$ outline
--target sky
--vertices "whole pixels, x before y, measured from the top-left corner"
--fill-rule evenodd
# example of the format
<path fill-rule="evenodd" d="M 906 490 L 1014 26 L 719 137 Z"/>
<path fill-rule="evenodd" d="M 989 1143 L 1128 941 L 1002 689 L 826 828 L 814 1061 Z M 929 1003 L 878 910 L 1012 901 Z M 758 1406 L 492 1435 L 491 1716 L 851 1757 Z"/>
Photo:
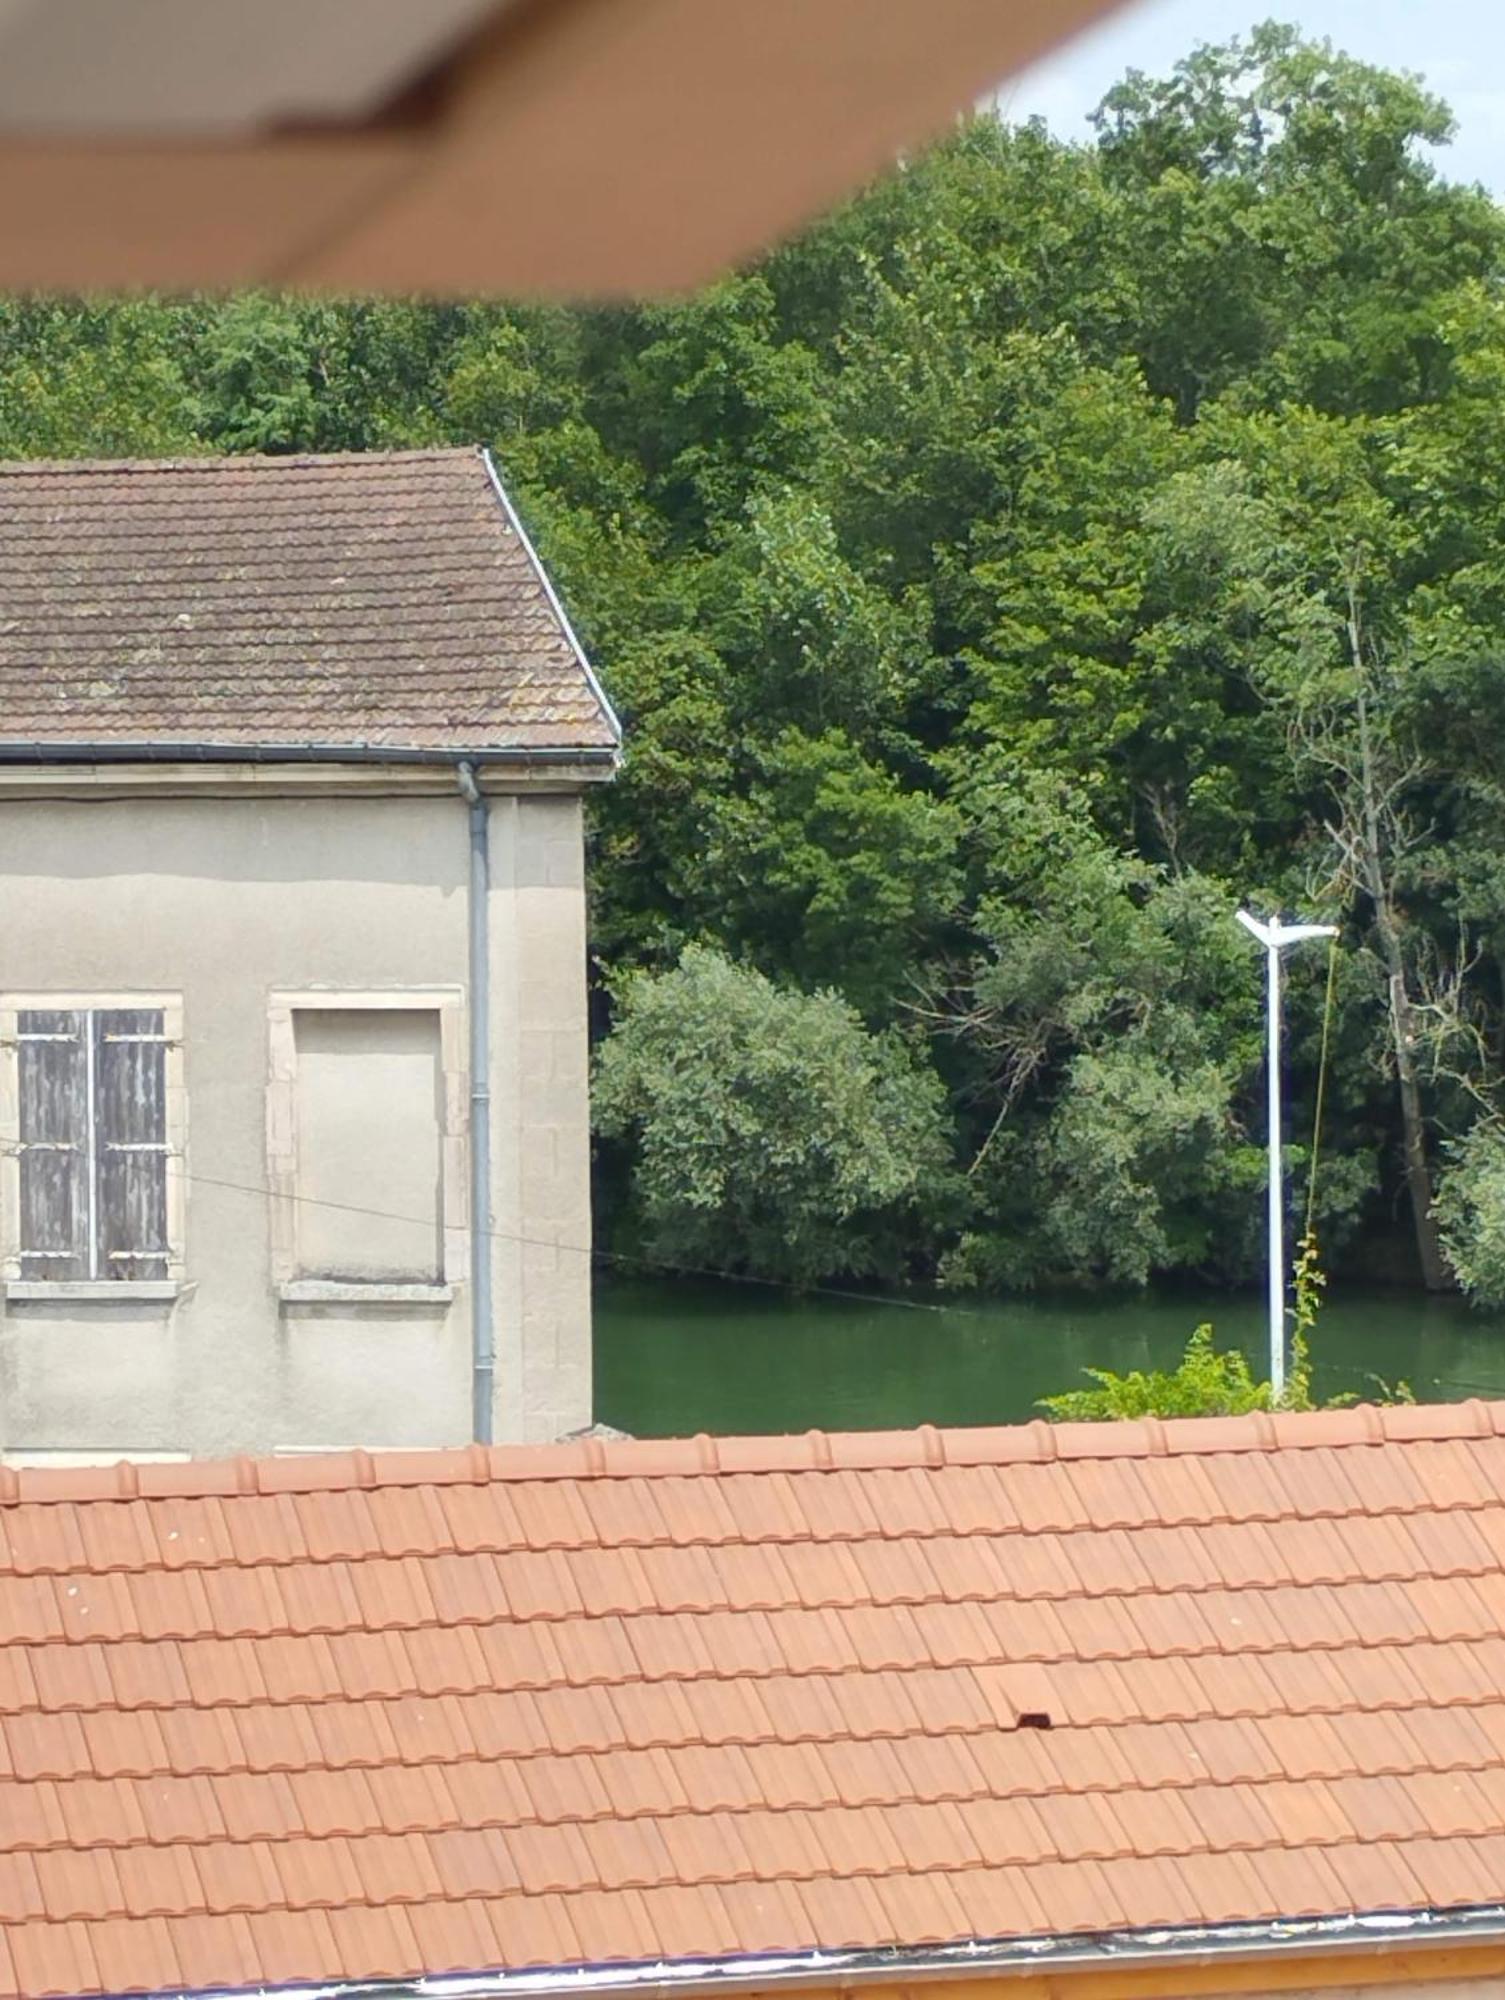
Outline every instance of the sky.
<path fill-rule="evenodd" d="M 1137 0 L 1101 26 L 1008 83 L 998 95 L 999 106 L 1011 120 L 1040 115 L 1061 138 L 1088 138 L 1087 115 L 1128 67 L 1163 75 L 1200 41 L 1224 41 L 1268 17 L 1295 24 L 1310 38 L 1327 40 L 1364 60 L 1421 74 L 1430 88 L 1452 106 L 1459 129 L 1453 144 L 1438 155 L 1438 167 L 1452 178 L 1481 182 L 1505 198 L 1505 7 L 1500 0 L 1298 0 L 1155 0 Z"/>

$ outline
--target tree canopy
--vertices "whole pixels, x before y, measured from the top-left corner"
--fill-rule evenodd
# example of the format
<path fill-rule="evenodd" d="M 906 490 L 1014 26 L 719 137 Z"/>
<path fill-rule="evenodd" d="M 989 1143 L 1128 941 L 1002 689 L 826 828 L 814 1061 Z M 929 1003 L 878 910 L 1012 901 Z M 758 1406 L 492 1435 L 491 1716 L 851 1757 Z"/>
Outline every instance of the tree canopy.
<path fill-rule="evenodd" d="M 1140 1282 L 1160 1272 L 1238 1279 L 1258 1253 L 1260 970 L 1230 917 L 1237 901 L 1325 914 L 1343 925 L 1317 1216 L 1327 1246 L 1393 1242 L 1404 1211 L 1422 1273 L 1485 1272 L 1504 1222 L 1497 1130 L 1505 1001 L 1505 215 L 1437 170 L 1450 116 L 1422 87 L 1271 24 L 1109 93 L 1086 145 L 978 116 L 804 236 L 693 299 L 626 310 L 235 299 L 0 303 L 0 451 L 12 455 L 334 450 L 449 441 L 491 444 L 629 729 L 625 772 L 594 808 L 592 943 L 602 983 L 603 1204 L 691 1260 L 814 1277 L 875 1268 L 875 1215 L 906 1266 L 959 1283 Z M 799 1101 L 860 1133 L 816 1088 L 816 1059 L 895 1097 L 892 1129 L 854 1142 L 876 1179 L 862 1198 L 818 1199 L 808 1161 L 781 1197 L 771 1175 Z M 787 1032 L 793 1065 L 776 1104 L 748 1088 L 733 1111 L 694 1011 L 735 1005 L 751 1052 Z M 1291 964 L 1292 1132 L 1309 1130 L 1325 966 Z M 654 1038 L 659 1019 L 705 1055 L 694 1092 Z M 709 1156 L 732 1144 L 748 1180 L 707 1197 Z"/>

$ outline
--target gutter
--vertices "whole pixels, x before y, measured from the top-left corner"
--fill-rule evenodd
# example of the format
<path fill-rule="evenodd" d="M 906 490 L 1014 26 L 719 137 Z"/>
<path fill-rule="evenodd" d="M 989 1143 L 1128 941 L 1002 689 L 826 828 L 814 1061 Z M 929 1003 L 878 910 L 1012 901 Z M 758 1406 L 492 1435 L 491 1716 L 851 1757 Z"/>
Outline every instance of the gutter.
<path fill-rule="evenodd" d="M 507 2000 L 513 1995 L 548 2000 L 570 1995 L 634 1995 L 646 2000 L 674 2000 L 674 1996 L 776 1988 L 850 1991 L 872 1985 L 1133 1969 L 1169 1970 L 1240 1962 L 1261 1964 L 1472 1945 L 1505 1947 L 1505 1902 L 1464 1908 L 1287 1919 L 958 1943 L 946 1946 L 777 1953 L 361 1980 L 109 1996 L 109 2000 L 246 2000 L 250 1990 L 261 2000 Z"/>
<path fill-rule="evenodd" d="M 178 742 L 0 741 L 0 764 L 205 762 L 218 763 L 325 763 L 442 765 L 453 769 L 459 756 L 475 766 L 528 768 L 595 764 L 615 769 L 621 755 L 616 745 L 505 747 L 458 752 L 453 748 L 336 744 L 220 744 L 212 742 Z"/>
<path fill-rule="evenodd" d="M 464 760 L 456 767 L 459 789 L 468 806 L 470 871 L 468 896 L 470 1124 L 469 1134 L 472 1387 L 472 1430 L 474 1443 L 491 1444 L 493 1436 L 495 1353 L 492 1295 L 490 1080 L 490 812 L 488 800 L 478 786 L 474 765 Z"/>

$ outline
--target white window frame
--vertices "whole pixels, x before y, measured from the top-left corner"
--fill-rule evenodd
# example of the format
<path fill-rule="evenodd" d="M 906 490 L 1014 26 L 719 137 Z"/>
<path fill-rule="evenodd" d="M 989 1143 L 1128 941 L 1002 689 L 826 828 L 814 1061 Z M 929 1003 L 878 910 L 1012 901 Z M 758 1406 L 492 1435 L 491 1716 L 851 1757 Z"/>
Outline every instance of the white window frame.
<path fill-rule="evenodd" d="M 184 1071 L 184 1011 L 181 993 L 71 990 L 0 993 L 0 1281 L 8 1301 L 70 1301 L 79 1303 L 172 1302 L 186 1285 L 187 1098 Z M 119 1010 L 159 1011 L 162 1015 L 165 1046 L 166 1207 L 168 1234 L 168 1276 L 164 1279 L 35 1279 L 22 1277 L 20 1146 L 19 1015 L 33 1011 L 103 1012 Z"/>
<path fill-rule="evenodd" d="M 426 988 L 276 990 L 268 997 L 267 1170 L 272 1281 L 284 1306 L 359 1304 L 383 1306 L 447 1304 L 465 1274 L 469 1213 L 467 1162 L 469 1118 L 463 990 L 457 986 Z M 436 1283 L 315 1279 L 299 1276 L 297 1237 L 298 1171 L 296 1013 L 315 1010 L 421 1011 L 438 1015 L 442 1075 L 441 1162 L 442 1278 Z"/>

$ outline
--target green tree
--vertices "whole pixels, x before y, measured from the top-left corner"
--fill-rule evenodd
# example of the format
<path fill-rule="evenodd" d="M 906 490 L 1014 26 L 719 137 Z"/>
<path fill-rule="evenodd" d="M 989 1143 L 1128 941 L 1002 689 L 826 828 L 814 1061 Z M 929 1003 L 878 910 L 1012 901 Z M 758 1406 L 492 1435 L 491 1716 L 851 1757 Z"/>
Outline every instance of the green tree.
<path fill-rule="evenodd" d="M 706 865 L 715 910 L 709 919 L 716 933 L 747 955 L 786 968 L 809 987 L 835 986 L 871 1018 L 888 1019 L 960 898 L 960 878 L 956 858 L 961 816 L 948 804 L 902 786 L 892 775 L 863 756 L 840 729 L 812 738 L 790 729 L 753 757 L 754 773 L 745 790 L 720 801 L 711 823 Z"/>
<path fill-rule="evenodd" d="M 1178 875 L 1112 845 L 1093 827 L 1082 792 L 1057 779 L 1021 784 L 997 768 L 979 775 L 966 797 L 984 887 L 974 917 L 976 948 L 932 989 L 927 1019 L 959 1047 L 977 1142 L 969 1171 L 983 1215 L 946 1263 L 955 1282 L 1083 1281 L 1140 1284 L 1155 1270 L 1181 1269 L 1232 1277 L 1248 1268 L 1250 1193 L 1262 1169 L 1238 1116 L 1239 1094 L 1259 1063 L 1258 997 L 1226 892 L 1197 875 Z"/>
<path fill-rule="evenodd" d="M 1115 242 L 1135 298 L 1129 330 L 1151 385 L 1189 424 L 1207 399 L 1229 390 L 1261 403 L 1304 403 L 1332 413 L 1389 410 L 1433 398 L 1446 386 L 1449 356 L 1434 313 L 1437 296 L 1497 265 L 1503 219 L 1483 192 L 1443 182 L 1428 154 L 1451 137 L 1452 117 L 1416 80 L 1364 64 L 1273 22 L 1242 39 L 1197 50 L 1163 80 L 1134 73 L 1109 93 L 1097 117 L 1102 174 L 1122 200 Z"/>
<path fill-rule="evenodd" d="M 1505 1308 L 1505 1126 L 1494 1119 L 1477 1122 L 1455 1147 L 1439 1178 L 1436 1208 L 1441 1237 L 1455 1274 L 1472 1304 L 1492 1309 Z"/>
<path fill-rule="evenodd" d="M 605 1137 L 634 1141 L 631 1187 L 637 1241 L 648 1256 L 668 1264 L 808 1282 L 832 1274 L 900 1276 L 908 1257 L 923 1252 L 953 1196 L 944 1095 L 937 1079 L 895 1035 L 870 1035 L 849 1006 L 831 993 L 792 993 L 702 947 L 689 946 L 671 971 L 630 975 L 619 990 L 617 1019 L 597 1058 L 594 1081 L 595 1128 Z"/>
<path fill-rule="evenodd" d="M 1443 774 L 1417 726 L 1411 659 L 1425 632 L 1424 579 L 1438 558 L 1418 534 L 1393 469 L 1381 474 L 1389 425 L 1297 411 L 1278 418 L 1220 422 L 1219 443 L 1239 442 L 1242 453 L 1169 481 L 1154 510 L 1175 561 L 1196 574 L 1204 597 L 1201 630 L 1242 667 L 1252 691 L 1283 728 L 1290 778 L 1314 825 L 1296 836 L 1331 893 L 1352 911 L 1355 942 L 1373 956 L 1386 996 L 1385 1067 L 1393 1077 L 1400 1158 L 1422 1277 L 1430 1290 L 1449 1283 L 1432 1212 L 1432 1146 L 1426 1092 L 1429 1042 L 1435 1071 L 1440 1051 L 1434 1030 L 1459 1049 L 1446 1016 L 1430 1003 L 1457 968 L 1440 966 L 1440 938 L 1425 919 L 1438 888 L 1436 865 L 1419 868 Z M 1178 629 L 1182 643 L 1199 622 L 1182 610 Z"/>
<path fill-rule="evenodd" d="M 184 373 L 195 333 L 192 311 L 149 298 L 108 304 L 44 299 L 0 300 L 0 456 L 50 458 L 160 456 L 191 452 L 197 445 Z"/>

